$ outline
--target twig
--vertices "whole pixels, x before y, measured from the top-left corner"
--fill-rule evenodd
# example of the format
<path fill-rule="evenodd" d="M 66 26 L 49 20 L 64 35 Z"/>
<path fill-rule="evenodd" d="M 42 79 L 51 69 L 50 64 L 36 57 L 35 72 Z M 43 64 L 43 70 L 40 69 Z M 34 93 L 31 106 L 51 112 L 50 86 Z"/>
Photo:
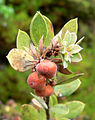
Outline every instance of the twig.
<path fill-rule="evenodd" d="M 45 109 L 46 113 L 46 120 L 50 120 L 49 107 L 49 97 L 46 97 L 46 103 L 48 107 L 48 109 Z"/>
<path fill-rule="evenodd" d="M 55 58 L 51 59 L 51 61 L 57 63 L 61 63 L 62 61 L 62 59 L 60 58 Z"/>

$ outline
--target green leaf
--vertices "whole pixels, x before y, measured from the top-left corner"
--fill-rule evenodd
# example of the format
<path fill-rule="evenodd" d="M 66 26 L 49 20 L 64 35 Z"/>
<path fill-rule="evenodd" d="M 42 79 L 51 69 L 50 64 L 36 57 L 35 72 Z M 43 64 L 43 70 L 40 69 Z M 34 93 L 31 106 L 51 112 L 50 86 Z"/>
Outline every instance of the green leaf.
<path fill-rule="evenodd" d="M 64 115 L 68 113 L 69 111 L 68 107 L 62 104 L 58 104 L 54 105 L 54 106 L 50 108 L 50 111 L 57 114 L 64 114 Z"/>
<path fill-rule="evenodd" d="M 70 50 L 71 53 L 74 54 L 79 53 L 83 48 L 76 44 L 72 46 Z"/>
<path fill-rule="evenodd" d="M 64 117 L 64 115 L 60 115 L 59 114 L 55 115 L 56 120 L 71 120 L 69 119 Z"/>
<path fill-rule="evenodd" d="M 54 35 L 54 33 L 52 23 L 46 16 L 43 16 L 46 22 L 47 26 L 47 35 L 45 40 L 44 43 L 45 46 L 49 46 L 52 39 L 53 39 Z"/>
<path fill-rule="evenodd" d="M 73 19 L 70 20 L 70 21 L 66 23 L 62 29 L 62 33 L 61 37 L 63 38 L 67 30 L 70 32 L 75 32 L 77 34 L 78 27 L 77 18 Z"/>
<path fill-rule="evenodd" d="M 58 104 L 57 97 L 55 95 L 51 95 L 50 97 L 49 104 L 50 106 L 54 106 L 54 105 Z"/>
<path fill-rule="evenodd" d="M 74 81 L 66 84 L 60 85 L 55 86 L 54 91 L 56 95 L 60 94 L 60 93 L 64 96 L 69 96 L 70 95 L 78 89 L 81 83 L 82 82 L 78 79 Z"/>
<path fill-rule="evenodd" d="M 65 34 L 63 42 L 66 41 L 66 46 L 68 46 L 70 42 L 71 38 L 70 37 L 70 32 L 67 30 L 66 34 Z"/>
<path fill-rule="evenodd" d="M 85 106 L 85 104 L 79 101 L 75 101 L 71 102 L 67 102 L 66 105 L 67 106 L 69 107 L 69 113 L 63 116 L 71 119 L 72 119 L 77 117 L 79 114 L 80 116 L 80 114 L 83 110 Z"/>
<path fill-rule="evenodd" d="M 67 32 L 67 30 L 70 32 L 75 32 L 77 35 L 78 27 L 77 18 L 73 19 L 70 20 L 70 21 L 66 23 L 56 36 L 58 36 L 62 38 L 61 40 L 63 40 L 64 37 L 66 32 Z"/>
<path fill-rule="evenodd" d="M 38 112 L 32 105 L 28 105 L 26 104 L 22 106 L 20 111 L 22 119 L 28 120 L 32 119 L 33 120 L 40 120 L 38 116 Z"/>
<path fill-rule="evenodd" d="M 45 109 L 40 109 L 39 113 L 38 117 L 39 115 L 40 120 L 46 120 L 46 113 Z M 34 118 L 34 120 L 35 120 L 35 119 Z"/>
<path fill-rule="evenodd" d="M 16 70 L 22 72 L 26 71 L 33 68 L 35 66 L 35 62 L 33 57 L 28 54 L 28 53 L 23 50 L 14 48 L 15 49 L 10 50 L 7 56 L 6 56 L 11 66 Z"/>
<path fill-rule="evenodd" d="M 41 108 L 39 113 L 32 105 L 23 104 L 25 105 L 22 105 L 21 110 L 20 108 L 21 118 L 24 120 L 45 120 L 46 118 L 45 113 L 46 112 L 42 109 Z"/>
<path fill-rule="evenodd" d="M 17 48 L 20 49 L 24 50 L 24 46 L 25 47 L 29 48 L 30 44 L 30 39 L 27 33 L 23 31 L 19 30 L 18 33 L 17 38 L 17 42 L 16 40 L 17 44 Z"/>
<path fill-rule="evenodd" d="M 52 112 L 50 112 L 50 114 L 51 120 L 71 120 L 67 118 L 63 116 L 65 115 L 63 114 L 56 114 Z"/>
<path fill-rule="evenodd" d="M 74 62 L 80 62 L 82 59 L 82 57 L 80 53 L 76 53 L 78 54 L 73 55 L 73 57 L 71 57 L 71 61 Z"/>
<path fill-rule="evenodd" d="M 29 93 L 42 105 L 46 110 L 48 108 L 44 100 L 37 96 L 32 93 Z"/>
<path fill-rule="evenodd" d="M 64 59 L 64 55 L 62 53 L 61 57 L 62 59 L 62 63 L 65 69 L 66 68 L 68 67 L 68 62 Z"/>
<path fill-rule="evenodd" d="M 77 36 L 76 33 L 72 32 L 71 34 L 70 32 L 70 40 L 71 38 L 70 43 L 71 44 L 75 44 L 77 40 Z"/>
<path fill-rule="evenodd" d="M 64 59 L 63 64 L 64 68 L 67 68 L 68 66 L 68 64 Z"/>
<path fill-rule="evenodd" d="M 30 27 L 30 32 L 31 38 L 33 42 L 37 47 L 39 43 L 39 41 L 43 35 L 45 41 L 47 34 L 47 25 L 44 19 L 42 14 L 39 12 L 37 12 L 34 16 L 31 22 Z"/>

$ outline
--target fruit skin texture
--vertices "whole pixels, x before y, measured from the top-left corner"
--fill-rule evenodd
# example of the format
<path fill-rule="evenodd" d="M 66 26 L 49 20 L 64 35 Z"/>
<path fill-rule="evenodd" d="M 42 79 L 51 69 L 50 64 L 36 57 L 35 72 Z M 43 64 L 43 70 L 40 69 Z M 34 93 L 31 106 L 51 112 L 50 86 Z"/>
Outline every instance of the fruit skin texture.
<path fill-rule="evenodd" d="M 42 75 L 48 79 L 52 78 L 53 76 L 54 78 L 55 73 L 56 75 L 57 67 L 55 63 L 48 60 L 43 60 L 43 61 L 39 63 L 36 67 L 37 72 Z"/>
<path fill-rule="evenodd" d="M 51 95 L 52 93 L 53 95 L 53 90 L 52 86 L 48 85 L 47 85 L 44 90 L 38 91 L 40 90 L 35 90 L 36 95 L 43 97 L 46 97 Z"/>
<path fill-rule="evenodd" d="M 30 74 L 27 80 L 28 85 L 32 88 L 37 90 L 41 90 L 45 89 L 46 85 L 46 78 L 44 76 L 40 75 L 38 76 L 37 72 L 32 72 L 34 73 Z"/>

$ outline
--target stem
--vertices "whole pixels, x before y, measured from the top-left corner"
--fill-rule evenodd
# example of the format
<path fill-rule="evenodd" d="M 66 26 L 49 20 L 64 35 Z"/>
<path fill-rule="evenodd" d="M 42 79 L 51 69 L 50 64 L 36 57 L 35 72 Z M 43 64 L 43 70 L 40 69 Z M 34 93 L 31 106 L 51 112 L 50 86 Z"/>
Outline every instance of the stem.
<path fill-rule="evenodd" d="M 46 113 L 46 117 L 47 119 L 45 120 L 50 120 L 49 107 L 49 97 L 46 97 L 46 103 L 48 107 L 48 109 L 45 109 Z"/>

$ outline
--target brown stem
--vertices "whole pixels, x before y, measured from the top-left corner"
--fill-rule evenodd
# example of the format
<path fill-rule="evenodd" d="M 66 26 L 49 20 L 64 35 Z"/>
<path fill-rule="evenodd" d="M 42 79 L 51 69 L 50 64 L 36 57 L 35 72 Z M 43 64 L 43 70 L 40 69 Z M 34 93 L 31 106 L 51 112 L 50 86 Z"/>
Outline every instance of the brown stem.
<path fill-rule="evenodd" d="M 45 109 L 46 113 L 46 120 L 50 120 L 49 107 L 49 97 L 46 97 L 46 103 L 48 107 L 48 109 Z"/>
<path fill-rule="evenodd" d="M 60 58 L 55 58 L 51 59 L 51 61 L 57 63 L 61 63 L 62 61 L 62 59 Z"/>

